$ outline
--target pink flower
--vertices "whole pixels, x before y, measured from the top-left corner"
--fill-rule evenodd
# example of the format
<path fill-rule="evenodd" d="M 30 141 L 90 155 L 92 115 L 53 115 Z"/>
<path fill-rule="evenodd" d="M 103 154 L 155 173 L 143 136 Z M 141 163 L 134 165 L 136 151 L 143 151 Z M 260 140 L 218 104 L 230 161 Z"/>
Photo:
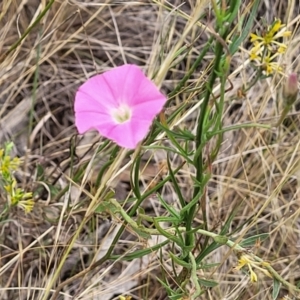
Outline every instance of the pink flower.
<path fill-rule="evenodd" d="M 297 100 L 298 92 L 298 81 L 297 74 L 295 73 L 291 73 L 288 77 L 285 84 L 283 88 L 283 98 L 285 101 L 287 105 L 291 105 Z"/>
<path fill-rule="evenodd" d="M 155 116 L 160 112 L 167 99 L 158 89 L 143 73 L 140 68 L 134 65 L 124 65 L 115 68 L 100 75 L 97 75 L 87 80 L 84 84 L 80 86 L 76 94 L 75 101 L 75 124 L 80 134 L 92 129 L 98 130 L 101 135 L 116 142 L 120 146 L 131 149 L 135 148 L 139 142 L 143 140 L 147 134 Z"/>

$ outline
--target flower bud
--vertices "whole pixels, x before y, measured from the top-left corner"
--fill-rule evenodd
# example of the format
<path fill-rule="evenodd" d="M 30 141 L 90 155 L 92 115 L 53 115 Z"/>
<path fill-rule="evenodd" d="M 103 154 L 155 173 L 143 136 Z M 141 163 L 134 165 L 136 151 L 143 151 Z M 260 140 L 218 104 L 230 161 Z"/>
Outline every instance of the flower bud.
<path fill-rule="evenodd" d="M 297 100 L 298 92 L 298 85 L 297 74 L 295 73 L 291 73 L 288 77 L 283 88 L 283 94 L 282 92 L 283 99 L 286 103 L 287 105 L 291 105 Z"/>

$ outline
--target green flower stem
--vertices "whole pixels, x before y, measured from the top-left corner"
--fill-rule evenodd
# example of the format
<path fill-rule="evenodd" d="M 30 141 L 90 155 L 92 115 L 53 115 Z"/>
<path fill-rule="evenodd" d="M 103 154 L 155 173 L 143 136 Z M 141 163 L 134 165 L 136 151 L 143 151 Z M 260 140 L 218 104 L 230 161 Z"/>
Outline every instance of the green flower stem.
<path fill-rule="evenodd" d="M 237 130 L 245 128 L 257 128 L 270 129 L 273 127 L 270 125 L 254 123 L 246 123 L 244 124 L 239 124 L 226 127 L 224 127 L 220 130 L 217 130 L 213 132 L 209 133 L 208 134 L 208 138 L 210 138 L 221 133 L 229 132 L 230 131 Z"/>
<path fill-rule="evenodd" d="M 223 51 L 223 47 L 221 43 L 217 43 L 216 49 L 215 58 L 213 69 L 214 70 L 211 74 L 207 87 L 207 89 L 204 100 L 200 107 L 200 116 L 198 120 L 197 130 L 196 137 L 196 154 L 194 158 L 194 164 L 196 168 L 196 179 L 199 184 L 195 185 L 193 195 L 194 199 L 200 192 L 203 187 L 199 185 L 203 182 L 203 157 L 202 153 L 203 137 L 205 123 L 207 111 L 207 109 L 213 86 L 217 77 L 217 72 L 220 65 L 221 60 Z M 192 227 L 192 223 L 197 206 L 195 203 L 186 214 L 185 221 L 186 219 L 186 231 L 188 232 L 186 236 L 186 246 L 189 247 L 194 244 L 194 233 L 191 231 Z M 189 259 L 189 255 L 185 258 L 187 262 Z M 204 224 L 207 224 L 206 220 L 204 220 Z M 226 30 L 224 36 L 226 36 Z"/>
<path fill-rule="evenodd" d="M 282 113 L 281 114 L 280 119 L 276 122 L 275 127 L 277 127 L 283 122 L 291 108 L 292 108 L 293 104 L 289 105 L 285 106 L 285 107 Z"/>
<path fill-rule="evenodd" d="M 220 93 L 220 99 L 219 101 L 215 103 L 217 117 L 216 120 L 216 124 L 214 129 L 213 132 L 218 131 L 221 133 L 217 134 L 217 140 L 216 145 L 212 152 L 210 156 L 210 161 L 214 161 L 218 154 L 222 143 L 223 141 L 222 125 L 222 121 L 224 106 L 224 99 L 226 91 L 225 84 L 226 86 L 227 79 L 227 75 L 229 70 L 230 64 L 230 60 L 231 60 L 230 56 L 227 56 L 222 63 L 224 65 L 221 68 L 219 76 L 221 80 Z"/>
<path fill-rule="evenodd" d="M 254 78 L 252 80 L 248 85 L 248 86 L 244 88 L 242 92 L 245 93 L 251 89 L 260 79 L 263 79 L 262 68 L 260 68 L 256 71 L 258 72 L 256 73 Z"/>

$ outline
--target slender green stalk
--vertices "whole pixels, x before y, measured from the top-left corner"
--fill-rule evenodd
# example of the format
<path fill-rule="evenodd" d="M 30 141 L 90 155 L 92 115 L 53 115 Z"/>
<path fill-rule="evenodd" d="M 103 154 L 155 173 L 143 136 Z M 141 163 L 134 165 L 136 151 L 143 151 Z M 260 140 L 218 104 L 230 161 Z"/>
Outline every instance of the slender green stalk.
<path fill-rule="evenodd" d="M 207 90 L 202 104 L 200 108 L 200 116 L 198 120 L 197 130 L 196 137 L 196 149 L 197 154 L 194 158 L 194 164 L 196 168 L 196 179 L 199 184 L 201 184 L 203 180 L 203 158 L 202 154 L 203 134 L 205 116 L 207 113 L 207 109 L 212 89 L 214 85 L 215 81 L 217 77 L 217 72 L 213 71 L 211 74 L 209 81 L 207 85 Z M 186 247 L 193 245 L 194 239 L 194 233 L 191 232 L 193 220 L 197 205 L 193 205 L 187 213 L 185 218 L 186 222 L 186 228 L 187 232 L 186 239 Z M 221 43 L 217 43 L 216 48 L 215 59 L 213 69 L 218 70 L 222 56 L 223 50 Z M 203 187 L 197 184 L 194 188 L 193 198 L 197 196 L 201 191 Z M 187 255 L 186 260 L 189 260 L 189 257 Z"/>
<path fill-rule="evenodd" d="M 278 121 L 276 122 L 275 127 L 277 127 L 283 122 L 286 117 L 288 113 L 291 109 L 293 105 L 292 103 L 291 105 L 289 105 L 285 106 L 285 107 L 282 112 Z"/>
<path fill-rule="evenodd" d="M 39 61 L 41 50 L 41 46 L 40 43 L 37 47 L 37 52 L 36 69 L 34 74 L 33 85 L 32 97 L 30 114 L 29 118 L 28 135 L 28 140 L 27 145 L 28 149 L 31 149 L 31 145 L 30 144 L 34 141 L 30 141 L 30 137 L 32 132 L 34 116 L 34 108 L 36 101 L 37 97 L 37 93 L 39 76 Z"/>

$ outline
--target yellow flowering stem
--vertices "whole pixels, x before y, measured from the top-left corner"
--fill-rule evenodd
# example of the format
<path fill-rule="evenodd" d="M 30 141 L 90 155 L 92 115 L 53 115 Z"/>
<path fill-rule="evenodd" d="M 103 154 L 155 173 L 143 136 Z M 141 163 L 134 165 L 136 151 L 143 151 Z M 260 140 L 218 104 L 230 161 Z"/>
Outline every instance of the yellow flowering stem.
<path fill-rule="evenodd" d="M 248 264 L 248 266 L 250 273 L 250 278 L 251 282 L 257 282 L 257 276 L 255 272 L 253 270 L 251 264 Z"/>

